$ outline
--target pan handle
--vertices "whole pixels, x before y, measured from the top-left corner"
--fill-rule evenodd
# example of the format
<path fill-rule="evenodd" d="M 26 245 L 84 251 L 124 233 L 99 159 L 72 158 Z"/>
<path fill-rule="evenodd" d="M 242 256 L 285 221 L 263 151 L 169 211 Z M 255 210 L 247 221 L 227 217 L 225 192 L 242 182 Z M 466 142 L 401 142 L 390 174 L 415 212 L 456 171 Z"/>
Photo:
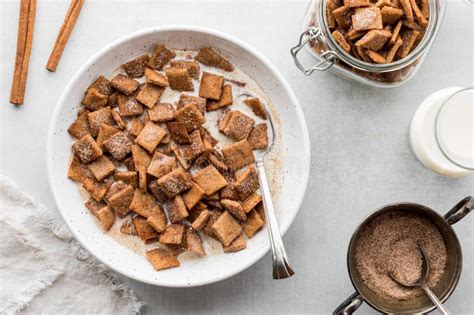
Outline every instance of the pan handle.
<path fill-rule="evenodd" d="M 357 292 L 355 292 L 343 302 L 334 310 L 333 315 L 348 315 L 354 313 L 360 306 L 364 301 L 363 297 Z"/>
<path fill-rule="evenodd" d="M 474 199 L 472 196 L 468 196 L 459 202 L 449 211 L 444 215 L 445 220 L 451 225 L 455 224 L 456 223 L 460 220 L 464 218 L 474 207 Z"/>

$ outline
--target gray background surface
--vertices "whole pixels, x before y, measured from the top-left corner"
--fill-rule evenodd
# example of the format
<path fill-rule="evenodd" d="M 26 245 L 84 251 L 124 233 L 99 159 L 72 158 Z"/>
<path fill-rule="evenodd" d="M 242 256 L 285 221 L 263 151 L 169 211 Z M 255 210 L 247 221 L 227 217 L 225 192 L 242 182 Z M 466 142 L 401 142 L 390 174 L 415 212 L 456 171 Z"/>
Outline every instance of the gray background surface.
<path fill-rule="evenodd" d="M 85 5 L 56 74 L 49 73 L 44 68 L 68 5 L 68 1 L 39 1 L 25 106 L 16 108 L 8 103 L 15 50 L 18 9 L 18 1 L 0 1 L 1 66 L 0 125 L 0 172 L 8 176 L 38 200 L 54 208 L 54 203 L 46 177 L 45 149 L 48 126 L 57 99 L 72 74 L 89 58 L 107 43 L 131 32 L 147 27 L 169 24 L 191 24 L 212 27 L 238 37 L 256 48 L 269 58 L 289 81 L 299 99 L 307 120 L 312 146 L 311 174 L 306 196 L 299 214 L 284 239 L 297 275 L 289 281 L 271 281 L 271 263 L 268 255 L 244 272 L 220 283 L 192 289 L 168 289 L 149 286 L 123 278 L 148 305 L 144 311 L 150 313 L 301 313 L 328 314 L 344 299 L 353 292 L 346 270 L 345 258 L 348 241 L 355 227 L 369 212 L 387 203 L 405 201 L 422 203 L 443 213 L 465 196 L 474 193 L 474 178 L 454 179 L 444 178 L 424 169 L 411 152 L 408 140 L 408 129 L 411 118 L 419 103 L 432 92 L 448 86 L 473 86 L 474 25 L 473 8 L 461 1 L 449 1 L 447 16 L 436 43 L 416 77 L 406 86 L 392 90 L 380 90 L 362 87 L 324 72 L 305 78 L 294 66 L 288 50 L 297 40 L 308 1 L 99 1 L 89 0 Z M 447 305 L 454 314 L 470 314 L 474 313 L 473 288 L 474 279 L 473 260 L 473 215 L 454 226 L 464 250 L 464 269 L 459 285 Z M 366 306 L 362 306 L 360 314 L 375 313 Z"/>

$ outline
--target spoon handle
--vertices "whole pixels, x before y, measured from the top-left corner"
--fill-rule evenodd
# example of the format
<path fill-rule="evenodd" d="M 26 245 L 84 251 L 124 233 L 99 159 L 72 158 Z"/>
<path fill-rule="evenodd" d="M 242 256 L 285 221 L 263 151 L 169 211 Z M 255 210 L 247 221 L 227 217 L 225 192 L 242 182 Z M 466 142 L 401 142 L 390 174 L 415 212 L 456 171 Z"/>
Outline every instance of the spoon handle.
<path fill-rule="evenodd" d="M 267 220 L 269 236 L 272 251 L 273 269 L 273 279 L 284 279 L 290 277 L 295 274 L 289 262 L 284 246 L 280 233 L 271 196 L 271 192 L 268 183 L 264 166 L 263 159 L 256 162 L 261 192 L 265 213 Z"/>
<path fill-rule="evenodd" d="M 450 314 L 447 309 L 446 309 L 442 303 L 438 298 L 432 291 L 425 282 L 419 285 L 423 289 L 430 299 L 436 306 L 441 313 L 445 315 L 450 315 Z"/>

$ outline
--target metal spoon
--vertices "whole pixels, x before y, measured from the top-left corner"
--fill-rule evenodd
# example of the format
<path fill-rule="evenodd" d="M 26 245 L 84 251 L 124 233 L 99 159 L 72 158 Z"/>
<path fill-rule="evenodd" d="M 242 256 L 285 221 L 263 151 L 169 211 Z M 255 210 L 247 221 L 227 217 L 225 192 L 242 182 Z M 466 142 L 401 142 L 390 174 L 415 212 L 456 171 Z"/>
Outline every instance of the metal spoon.
<path fill-rule="evenodd" d="M 283 279 L 291 277 L 294 273 L 286 253 L 279 229 L 271 196 L 271 192 L 269 186 L 264 166 L 264 160 L 268 153 L 271 152 L 275 142 L 276 135 L 272 117 L 266 108 L 264 108 L 268 118 L 271 131 L 269 144 L 266 150 L 262 151 L 260 155 L 256 157 L 256 166 L 258 173 L 261 193 L 266 217 L 268 224 L 269 237 L 272 251 L 273 269 L 273 279 Z"/>
<path fill-rule="evenodd" d="M 422 244 L 418 243 L 418 247 L 421 251 L 422 265 L 421 276 L 419 280 L 414 283 L 407 283 L 403 282 L 398 279 L 390 272 L 390 277 L 396 282 L 403 286 L 408 287 L 421 287 L 425 292 L 441 313 L 447 315 L 451 315 L 448 311 L 443 305 L 441 301 L 438 298 L 427 285 L 426 280 L 430 270 L 429 265 L 429 261 L 425 251 Z"/>

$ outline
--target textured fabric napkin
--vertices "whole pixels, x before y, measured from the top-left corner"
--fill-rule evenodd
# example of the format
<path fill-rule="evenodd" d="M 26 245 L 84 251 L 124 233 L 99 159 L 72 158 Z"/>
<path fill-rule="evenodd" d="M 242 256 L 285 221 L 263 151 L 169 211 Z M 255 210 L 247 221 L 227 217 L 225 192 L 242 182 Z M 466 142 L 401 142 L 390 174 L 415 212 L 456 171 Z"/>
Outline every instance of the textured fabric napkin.
<path fill-rule="evenodd" d="M 69 230 L 53 217 L 50 211 L 41 205 L 35 204 L 29 196 L 22 192 L 4 176 L 0 175 L 0 250 L 1 254 L 0 265 L 0 314 L 138 314 L 144 304 L 138 301 L 132 290 L 120 283 L 116 274 L 94 258 L 78 244 Z"/>

